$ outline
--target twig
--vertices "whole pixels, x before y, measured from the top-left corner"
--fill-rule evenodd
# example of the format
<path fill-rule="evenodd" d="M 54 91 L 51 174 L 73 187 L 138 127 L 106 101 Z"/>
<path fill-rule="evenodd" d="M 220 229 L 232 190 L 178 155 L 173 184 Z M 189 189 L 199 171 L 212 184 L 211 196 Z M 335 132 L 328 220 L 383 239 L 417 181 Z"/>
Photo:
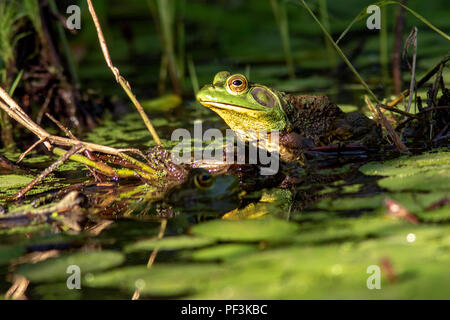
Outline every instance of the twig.
<path fill-rule="evenodd" d="M 383 104 L 379 104 L 380 107 L 386 110 L 400 114 L 408 117 L 417 118 L 421 118 L 421 117 L 415 114 L 410 113 L 402 110 L 391 107 Z"/>
<path fill-rule="evenodd" d="M 430 70 L 417 82 L 417 86 L 416 87 L 417 89 L 421 87 L 431 78 L 437 73 L 442 65 L 447 63 L 450 59 L 450 53 L 447 53 L 442 60 L 438 63 Z M 392 107 L 396 105 L 409 95 L 410 91 L 409 89 L 405 89 L 401 94 L 388 104 L 388 106 Z"/>
<path fill-rule="evenodd" d="M 389 122 L 385 117 L 381 111 L 380 109 L 380 105 L 379 104 L 375 106 L 375 107 L 380 118 L 383 124 L 392 140 L 399 151 L 404 152 L 410 152 L 407 148 L 403 143 L 398 135 L 394 130 L 390 123 Z"/>
<path fill-rule="evenodd" d="M 17 162 L 18 163 L 19 163 L 24 159 L 26 155 L 32 151 L 36 146 L 43 142 L 47 140 L 47 137 L 43 137 L 45 138 L 41 138 L 37 141 L 30 147 L 24 152 L 21 154 Z"/>
<path fill-rule="evenodd" d="M 25 295 L 26 290 L 29 284 L 29 280 L 23 276 L 21 275 L 15 275 L 14 277 L 14 281 L 12 285 L 5 294 L 5 299 L 9 299 L 11 298 L 14 300 L 24 300 L 28 298 Z"/>
<path fill-rule="evenodd" d="M 5 104 L 0 101 L 0 107 L 11 117 L 27 128 L 42 140 L 47 149 L 51 151 L 54 147 L 51 145 L 67 146 L 71 147 L 75 145 L 81 145 L 85 149 L 91 151 L 95 151 L 118 156 L 135 165 L 144 171 L 143 175 L 147 178 L 151 177 L 156 178 L 158 177 L 156 170 L 145 164 L 125 154 L 119 150 L 111 147 L 96 144 L 58 136 L 51 135 L 32 120 L 9 95 L 4 89 L 0 87 L 0 97 L 8 104 Z M 72 160 L 78 161 L 75 159 L 83 160 L 79 162 L 90 165 L 95 162 L 83 159 L 81 155 L 77 155 L 78 157 Z M 128 171 L 120 172 L 125 169 L 118 169 L 121 175 L 126 177 L 130 176 Z"/>
<path fill-rule="evenodd" d="M 143 109 L 141 105 L 132 92 L 131 88 L 129 84 L 120 74 L 119 70 L 112 63 L 109 53 L 108 49 L 100 24 L 91 0 L 87 0 L 89 11 L 94 22 L 102 52 L 106 61 L 107 65 L 111 70 L 115 77 L 117 82 L 120 84 L 128 96 L 135 106 L 157 145 L 162 145 L 159 137 L 150 120 Z"/>
<path fill-rule="evenodd" d="M 48 175 L 58 168 L 73 155 L 79 151 L 83 148 L 81 145 L 75 145 L 68 151 L 58 160 L 51 165 L 47 168 L 36 178 L 31 181 L 28 185 L 23 188 L 16 194 L 12 197 L 11 196 L 11 200 L 16 200 L 20 198 L 26 194 L 29 191 L 37 184 L 47 177 Z"/>
<path fill-rule="evenodd" d="M 409 61 L 408 64 L 410 67 L 411 73 L 411 78 L 409 92 L 410 92 L 409 97 L 408 104 L 405 112 L 409 112 L 411 107 L 413 92 L 415 85 L 415 75 L 416 65 L 417 43 L 417 33 L 418 31 L 416 27 L 413 27 L 413 28 L 405 43 L 404 55 L 406 56 L 407 54 L 408 49 L 411 44 L 413 45 L 413 49 L 412 66 L 409 65 Z"/>
<path fill-rule="evenodd" d="M 51 115 L 49 113 L 45 113 L 45 115 L 57 125 L 60 130 L 64 132 L 72 139 L 79 141 L 79 139 L 75 137 L 69 129 L 65 127 L 57 120 Z"/>

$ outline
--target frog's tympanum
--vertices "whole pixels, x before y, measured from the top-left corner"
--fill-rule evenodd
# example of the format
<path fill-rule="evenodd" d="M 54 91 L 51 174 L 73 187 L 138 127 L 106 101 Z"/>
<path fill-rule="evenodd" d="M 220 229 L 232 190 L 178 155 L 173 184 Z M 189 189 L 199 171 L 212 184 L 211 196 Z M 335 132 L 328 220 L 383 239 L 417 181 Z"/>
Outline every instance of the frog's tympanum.
<path fill-rule="evenodd" d="M 355 144 L 367 146 L 377 146 L 380 141 L 380 130 L 374 121 L 357 112 L 345 113 L 325 96 L 300 95 L 296 96 L 277 91 L 268 87 L 258 84 L 249 83 L 244 75 L 238 74 L 231 75 L 226 70 L 216 74 L 212 85 L 206 85 L 197 93 L 197 98 L 200 103 L 214 111 L 226 122 L 239 138 L 249 142 L 254 135 L 247 132 L 267 131 L 267 140 L 258 142 L 259 146 L 269 151 L 278 151 L 282 159 L 288 161 L 300 159 L 303 151 L 308 148 L 335 144 Z M 279 144 L 275 146 L 270 142 L 270 132 L 279 131 Z"/>
<path fill-rule="evenodd" d="M 238 195 L 239 191 L 239 186 L 237 178 L 231 175 L 223 174 L 212 176 L 206 169 L 195 168 L 190 170 L 186 181 L 170 190 L 165 197 L 165 202 L 175 208 L 179 208 L 184 212 L 189 212 L 201 214 L 204 213 L 215 213 L 222 214 L 238 207 L 240 203 Z"/>

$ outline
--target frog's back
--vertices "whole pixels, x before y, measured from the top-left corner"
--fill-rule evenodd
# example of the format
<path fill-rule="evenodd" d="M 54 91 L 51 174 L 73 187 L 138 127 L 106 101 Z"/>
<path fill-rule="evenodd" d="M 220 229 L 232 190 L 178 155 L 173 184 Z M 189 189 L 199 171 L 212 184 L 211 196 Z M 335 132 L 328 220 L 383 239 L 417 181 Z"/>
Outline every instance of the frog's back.
<path fill-rule="evenodd" d="M 290 122 L 292 131 L 293 131 L 310 140 L 317 146 L 323 145 L 327 145 L 342 141 L 363 142 L 372 142 L 380 140 L 379 130 L 376 124 L 373 120 L 369 119 L 359 112 L 345 113 L 326 96 L 300 95 L 293 95 L 287 94 L 284 96 L 285 104 L 283 108 Z"/>

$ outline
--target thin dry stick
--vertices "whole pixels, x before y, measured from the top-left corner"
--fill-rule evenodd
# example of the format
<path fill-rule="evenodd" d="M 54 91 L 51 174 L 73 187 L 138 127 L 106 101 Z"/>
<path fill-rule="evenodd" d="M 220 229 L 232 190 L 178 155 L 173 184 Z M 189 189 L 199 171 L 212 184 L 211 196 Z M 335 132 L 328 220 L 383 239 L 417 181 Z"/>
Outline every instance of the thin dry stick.
<path fill-rule="evenodd" d="M 156 170 L 145 164 L 125 154 L 119 150 L 111 147 L 96 144 L 58 136 L 51 135 L 45 130 L 35 123 L 17 104 L 4 89 L 0 87 L 0 96 L 6 103 L 6 104 L 0 101 L 0 108 L 4 110 L 9 116 L 17 121 L 40 138 L 49 151 L 54 147 L 51 145 L 67 146 L 71 147 L 75 145 L 82 145 L 86 149 L 90 151 L 95 151 L 119 156 L 137 166 L 146 172 L 151 174 L 155 174 Z"/>
<path fill-rule="evenodd" d="M 70 130 L 62 125 L 62 123 L 61 123 L 50 114 L 49 113 L 45 113 L 46 116 L 53 122 L 57 125 L 59 129 L 65 133 L 66 133 L 66 135 L 72 139 L 79 141 L 79 139 L 74 135 L 73 134 Z"/>
<path fill-rule="evenodd" d="M 69 129 L 65 127 L 56 119 L 51 115 L 49 113 L 45 113 L 46 116 L 51 120 L 59 127 L 61 131 L 65 132 L 67 136 L 68 136 L 72 139 L 77 140 L 75 141 L 80 141 Z M 95 170 L 89 166 L 85 164 L 85 167 L 89 170 L 93 177 L 97 180 L 98 176 Z M 88 150 L 83 151 L 89 159 L 94 161 L 93 156 Z"/>
<path fill-rule="evenodd" d="M 380 108 L 403 115 L 409 117 L 420 119 L 421 117 L 415 114 L 412 114 L 402 110 L 391 107 L 386 105 L 380 104 Z"/>
<path fill-rule="evenodd" d="M 111 60 L 106 42 L 97 16 L 91 0 L 87 0 L 88 5 L 91 16 L 95 25 L 101 49 L 105 58 L 106 62 L 108 66 L 111 70 L 115 77 L 117 82 L 120 84 L 128 96 L 135 106 L 156 143 L 158 145 L 162 145 L 159 137 L 150 120 L 143 109 L 141 105 L 132 92 L 131 88 L 129 84 L 120 74 L 119 70 L 113 65 Z"/>
<path fill-rule="evenodd" d="M 400 138 L 384 115 L 383 114 L 380 109 L 380 105 L 376 105 L 375 107 L 380 118 L 384 126 L 388 132 L 392 140 L 399 151 L 404 152 L 409 152 L 408 148 L 404 145 Z"/>
<path fill-rule="evenodd" d="M 78 145 L 74 146 L 62 156 L 62 157 L 47 168 L 37 177 L 34 179 L 11 198 L 11 200 L 16 200 L 22 197 L 33 188 L 33 187 L 44 179 L 51 173 L 58 168 L 73 155 L 79 151 L 83 148 L 81 145 Z"/>
<path fill-rule="evenodd" d="M 22 300 L 28 299 L 25 295 L 26 290 L 29 284 L 29 280 L 23 276 L 19 275 L 15 275 L 14 277 L 14 281 L 12 285 L 5 294 L 5 299 Z"/>
<path fill-rule="evenodd" d="M 43 137 L 45 138 L 41 138 L 37 141 L 24 152 L 21 154 L 17 162 L 18 163 L 19 163 L 24 159 L 26 155 L 36 148 L 39 144 L 47 140 L 47 137 Z"/>
<path fill-rule="evenodd" d="M 423 86 L 430 78 L 436 74 L 442 65 L 447 63 L 450 59 L 450 53 L 447 53 L 445 57 L 437 64 L 430 70 L 417 82 L 417 86 L 415 87 L 419 88 Z M 408 97 L 410 90 L 406 89 L 398 96 L 392 101 L 388 103 L 388 107 L 393 107 L 399 103 L 406 97 Z"/>
<path fill-rule="evenodd" d="M 403 143 L 398 135 L 394 130 L 392 126 L 388 120 L 380 109 L 384 105 L 378 104 L 375 107 L 372 102 L 366 94 L 365 96 L 365 101 L 368 107 L 371 111 L 373 114 L 373 110 L 376 110 L 377 114 L 392 140 L 399 151 L 404 152 L 410 152 L 407 148 Z"/>
<path fill-rule="evenodd" d="M 413 92 L 415 85 L 415 76 L 416 64 L 417 42 L 417 32 L 418 32 L 416 27 L 413 27 L 412 31 L 411 32 L 406 41 L 406 42 L 404 51 L 406 56 L 408 48 L 412 43 L 413 47 L 413 51 L 412 66 L 410 66 L 411 70 L 411 78 L 409 92 L 410 92 L 409 97 L 408 104 L 405 112 L 409 112 L 411 107 Z"/>

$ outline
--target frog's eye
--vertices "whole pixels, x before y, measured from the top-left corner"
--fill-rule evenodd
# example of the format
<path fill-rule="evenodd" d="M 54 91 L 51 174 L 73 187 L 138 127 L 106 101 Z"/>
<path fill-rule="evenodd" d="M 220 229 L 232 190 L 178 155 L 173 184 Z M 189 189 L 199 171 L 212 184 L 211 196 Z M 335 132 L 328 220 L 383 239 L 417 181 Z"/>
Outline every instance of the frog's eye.
<path fill-rule="evenodd" d="M 260 87 L 256 87 L 252 90 L 251 94 L 254 99 L 261 105 L 265 106 L 266 107 L 274 107 L 275 103 L 275 100 L 273 94 L 269 92 L 265 89 Z"/>
<path fill-rule="evenodd" d="M 213 181 L 213 177 L 209 174 L 205 173 L 203 173 L 196 175 L 194 178 L 194 182 L 197 188 L 203 189 L 208 187 L 212 185 Z"/>
<path fill-rule="evenodd" d="M 238 74 L 237 74 L 230 77 L 227 82 L 227 89 L 229 93 L 234 94 L 239 94 L 243 92 L 247 89 L 248 85 L 247 79 L 242 75 Z"/>

